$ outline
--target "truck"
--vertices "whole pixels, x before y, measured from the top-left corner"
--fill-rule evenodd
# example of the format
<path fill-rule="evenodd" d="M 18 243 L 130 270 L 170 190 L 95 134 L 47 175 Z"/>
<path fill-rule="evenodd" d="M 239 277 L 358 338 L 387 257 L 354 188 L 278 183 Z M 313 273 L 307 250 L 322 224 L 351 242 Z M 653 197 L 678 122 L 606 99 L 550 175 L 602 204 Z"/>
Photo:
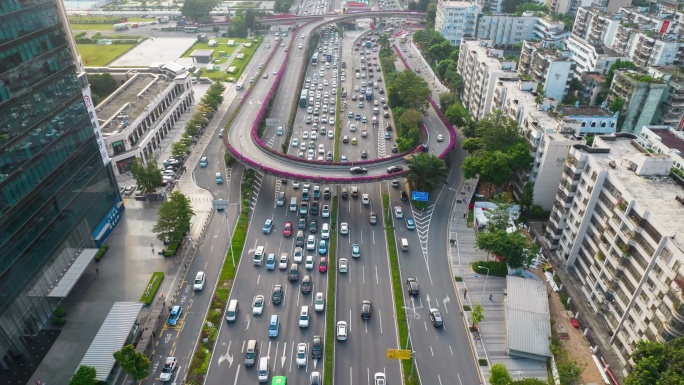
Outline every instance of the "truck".
<path fill-rule="evenodd" d="M 168 23 L 169 22 L 169 18 L 165 16 L 161 17 L 159 17 L 157 18 L 158 22 L 164 24 L 164 23 Z"/>
<path fill-rule="evenodd" d="M 128 28 L 128 24 L 126 23 L 120 23 L 118 24 L 114 24 L 114 29 L 118 31 L 123 30 L 129 29 Z"/>

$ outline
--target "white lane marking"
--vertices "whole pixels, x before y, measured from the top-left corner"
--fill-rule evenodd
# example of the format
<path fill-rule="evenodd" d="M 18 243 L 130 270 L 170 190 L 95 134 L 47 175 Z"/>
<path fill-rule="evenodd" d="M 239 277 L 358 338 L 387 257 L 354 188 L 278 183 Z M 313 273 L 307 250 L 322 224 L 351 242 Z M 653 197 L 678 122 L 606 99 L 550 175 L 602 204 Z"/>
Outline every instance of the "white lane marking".
<path fill-rule="evenodd" d="M 439 384 L 441 385 L 442 383 L 440 375 L 438 375 Z"/>
<path fill-rule="evenodd" d="M 382 310 L 378 309 L 379 323 L 380 327 L 380 331 L 381 335 L 383 333 L 382 328 L 382 318 L 381 311 Z"/>
<path fill-rule="evenodd" d="M 241 365 L 238 365 L 237 368 L 235 376 L 234 385 L 236 385 L 238 381 L 240 369 L 241 367 Z M 176 372 L 178 373 L 181 371 Z"/>
<path fill-rule="evenodd" d="M 260 276 L 261 276 L 259 273 L 257 280 L 257 285 L 258 285 L 260 281 Z"/>
<path fill-rule="evenodd" d="M 451 345 L 449 345 L 449 349 L 452 356 L 454 355 Z"/>
<path fill-rule="evenodd" d="M 362 281 L 365 285 L 365 266 L 362 266 Z"/>
<path fill-rule="evenodd" d="M 434 357 L 434 352 L 432 346 L 430 346 L 430 350 L 433 357 Z"/>
<path fill-rule="evenodd" d="M 449 296 L 446 296 L 443 300 L 443 302 L 442 300 L 445 309 L 448 315 L 448 312 L 449 314 L 448 307 L 445 305 L 448 303 L 450 303 L 450 299 Z"/>
<path fill-rule="evenodd" d="M 294 360 L 294 346 L 295 344 L 293 340 L 292 342 L 291 351 L 290 360 L 289 371 L 293 370 L 292 369 L 292 363 Z"/>
<path fill-rule="evenodd" d="M 378 269 L 377 265 L 375 265 L 375 272 L 376 284 L 379 284 Z"/>
<path fill-rule="evenodd" d="M 375 244 L 375 233 L 373 230 L 372 235 L 372 243 Z"/>
<path fill-rule="evenodd" d="M 363 243 L 363 231 L 360 231 L 360 245 L 364 244 Z"/>

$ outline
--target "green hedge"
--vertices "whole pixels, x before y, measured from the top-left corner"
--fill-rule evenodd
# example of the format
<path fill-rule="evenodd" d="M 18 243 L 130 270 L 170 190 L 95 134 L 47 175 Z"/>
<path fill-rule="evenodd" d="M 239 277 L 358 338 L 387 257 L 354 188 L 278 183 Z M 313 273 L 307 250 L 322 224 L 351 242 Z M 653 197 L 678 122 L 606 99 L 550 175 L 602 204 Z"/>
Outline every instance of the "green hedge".
<path fill-rule="evenodd" d="M 479 274 L 487 274 L 487 267 L 489 270 L 489 276 L 506 277 L 508 274 L 508 270 L 505 262 L 501 261 L 479 261 L 471 263 L 471 267 L 473 271 Z M 481 266 L 486 268 L 480 268 Z"/>
<path fill-rule="evenodd" d="M 407 346 L 410 351 L 412 347 L 408 343 L 409 332 L 406 317 L 406 313 L 404 309 L 403 289 L 400 275 L 395 236 L 393 228 L 391 215 L 387 215 L 390 207 L 389 196 L 386 192 L 382 194 L 383 210 L 383 215 L 385 218 L 385 227 L 387 243 L 390 260 L 395 309 L 397 316 L 397 322 L 399 337 L 400 348 L 403 349 Z M 418 378 L 415 376 L 409 380 L 410 370 L 414 360 L 406 360 L 402 362 L 402 368 L 404 379 L 404 384 L 411 385 L 418 385 Z"/>
<path fill-rule="evenodd" d="M 332 384 L 334 371 L 333 367 L 334 361 L 335 327 L 335 299 L 336 265 L 336 244 L 337 232 L 333 230 L 330 233 L 330 245 L 328 259 L 328 291 L 326 297 L 326 324 L 325 347 L 324 378 L 324 383 Z M 331 213 L 331 222 L 336 224 L 338 207 L 338 197 L 333 197 Z"/>
<path fill-rule="evenodd" d="M 109 247 L 108 244 L 104 243 L 100 248 L 95 255 L 94 259 L 98 262 L 100 261 L 107 251 Z"/>
<path fill-rule="evenodd" d="M 160 285 L 164 278 L 164 272 L 154 272 L 147 286 L 145 291 L 142 296 L 140 301 L 144 303 L 149 306 L 151 304 L 155 297 Z"/>

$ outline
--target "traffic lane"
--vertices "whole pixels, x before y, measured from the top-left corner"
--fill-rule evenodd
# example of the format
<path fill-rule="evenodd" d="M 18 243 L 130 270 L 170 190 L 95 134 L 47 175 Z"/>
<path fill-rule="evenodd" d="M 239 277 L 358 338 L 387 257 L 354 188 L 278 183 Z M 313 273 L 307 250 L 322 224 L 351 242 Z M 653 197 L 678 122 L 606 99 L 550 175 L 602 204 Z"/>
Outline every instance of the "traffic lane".
<path fill-rule="evenodd" d="M 340 275 L 338 285 L 345 279 L 350 280 L 344 283 L 347 291 L 338 286 L 338 304 L 339 313 L 349 308 L 352 333 L 349 340 L 342 344 L 352 351 L 363 353 L 343 356 L 336 354 L 340 361 L 336 365 L 336 378 L 349 378 L 354 383 L 364 382 L 370 372 L 371 379 L 375 372 L 384 371 L 390 379 L 401 380 L 398 362 L 392 363 L 385 358 L 386 348 L 397 348 L 397 339 L 393 307 L 393 298 L 391 290 L 391 277 L 384 234 L 381 227 L 370 224 L 368 215 L 371 210 L 382 211 L 381 207 L 372 206 L 382 204 L 378 184 L 361 187 L 360 194 L 368 193 L 370 197 L 370 205 L 364 205 L 358 200 L 350 199 L 345 209 L 343 204 L 340 211 L 340 221 L 347 221 L 350 225 L 349 235 L 339 235 L 339 255 L 349 259 L 349 273 Z M 373 302 L 373 314 L 370 320 L 366 321 L 360 319 L 361 304 L 365 298 Z M 351 256 L 351 247 L 352 243 L 359 243 L 361 255 L 358 259 Z M 397 367 L 392 370 L 393 363 Z M 348 241 L 344 242 L 346 236 Z"/>
<path fill-rule="evenodd" d="M 257 225 L 250 228 L 243 257 L 245 267 L 240 268 L 229 299 L 237 299 L 241 306 L 243 316 L 239 317 L 234 324 L 228 325 L 220 331 L 219 339 L 225 351 L 219 353 L 217 344 L 217 354 L 212 358 L 217 368 L 224 367 L 213 372 L 219 377 L 228 374 L 239 376 L 239 365 L 231 364 L 229 357 L 235 357 L 229 346 L 241 345 L 244 349 L 244 342 L 254 338 L 268 349 L 272 347 L 273 353 L 279 359 L 271 361 L 273 375 L 284 374 L 297 378 L 303 375 L 302 380 L 309 375 L 298 374 L 294 360 L 295 344 L 312 338 L 315 333 L 323 333 L 324 321 L 317 327 L 314 319 L 308 330 L 298 331 L 299 306 L 311 303 L 298 291 L 298 286 L 287 282 L 286 273 L 278 270 L 267 272 L 264 267 L 254 266 L 251 259 L 257 245 L 265 245 L 266 253 L 275 252 L 278 256 L 282 251 L 291 252 L 293 242 L 290 238 L 282 243 L 282 233 L 274 232 L 266 236 L 268 241 L 262 235 L 261 227 Z M 263 201 L 258 200 L 257 207 L 264 209 L 253 212 L 253 223 L 259 223 L 273 213 L 268 207 L 274 192 L 269 186 L 274 186 L 273 181 L 269 180 L 263 183 L 259 196 Z M 251 302 L 255 294 L 263 294 L 267 303 L 262 317 L 251 316 Z M 277 338 L 267 338 L 268 322 L 271 314 L 278 314 L 281 319 L 281 332 Z M 271 305 L 272 286 L 276 284 L 282 284 L 285 292 L 283 303 L 279 305 Z M 314 276 L 314 291 L 318 285 L 326 285 Z M 276 222 L 282 214 L 276 211 L 275 216 Z M 272 246 L 277 243 L 279 247 Z"/>
<path fill-rule="evenodd" d="M 155 349 L 151 375 L 144 382 L 153 383 L 159 379 L 166 357 L 175 356 L 178 361 L 178 368 L 174 374 L 174 378 L 185 378 L 197 337 L 202 326 L 206 310 L 211 303 L 212 297 L 211 293 L 218 279 L 218 275 L 211 272 L 220 270 L 222 259 L 222 255 L 227 247 L 226 237 L 207 237 L 205 244 L 198 252 L 189 267 L 181 282 L 180 290 L 175 300 L 168 303 L 168 306 L 181 306 L 183 311 L 182 315 L 177 325 L 169 327 L 167 320 L 163 320 L 164 324 L 158 338 L 159 343 Z M 221 218 L 214 217 L 210 222 L 207 228 L 207 234 L 221 234 L 226 225 Z M 196 292 L 193 287 L 195 275 L 200 271 L 205 272 L 206 278 L 204 289 Z"/>

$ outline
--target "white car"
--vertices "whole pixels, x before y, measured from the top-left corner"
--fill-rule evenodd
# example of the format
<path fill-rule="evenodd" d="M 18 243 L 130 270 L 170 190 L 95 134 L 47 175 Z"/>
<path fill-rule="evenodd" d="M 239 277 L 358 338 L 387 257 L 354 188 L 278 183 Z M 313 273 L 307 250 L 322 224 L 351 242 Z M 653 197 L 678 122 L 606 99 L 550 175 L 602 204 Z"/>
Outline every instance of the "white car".
<path fill-rule="evenodd" d="M 311 135 L 311 139 L 313 140 L 316 140 L 318 136 L 317 132 L 316 131 L 312 131 L 310 137 Z"/>
<path fill-rule="evenodd" d="M 395 217 L 399 219 L 403 218 L 403 212 L 401 208 L 402 207 L 396 206 L 395 205 L 394 210 Z"/>
<path fill-rule="evenodd" d="M 371 204 L 370 203 L 369 194 L 362 194 L 362 204 L 367 205 Z"/>
<path fill-rule="evenodd" d="M 314 308 L 316 312 L 320 312 L 324 311 L 325 307 L 325 301 L 324 296 L 322 292 L 318 292 L 315 296 L 314 304 Z"/>
<path fill-rule="evenodd" d="M 378 372 L 374 374 L 374 385 L 386 385 L 386 383 L 385 374 L 381 372 Z"/>
<path fill-rule="evenodd" d="M 300 182 L 296 181 L 295 180 L 292 184 L 293 189 L 299 189 L 300 185 Z"/>
<path fill-rule="evenodd" d="M 287 269 L 288 265 L 288 257 L 287 253 L 282 253 L 280 257 L 279 264 L 279 268 L 280 270 L 284 270 Z"/>
<path fill-rule="evenodd" d="M 337 326 L 337 340 L 339 341 L 343 341 L 347 340 L 348 334 L 348 330 L 347 323 L 344 321 L 338 321 Z"/>
<path fill-rule="evenodd" d="M 307 239 L 306 247 L 308 251 L 315 250 L 316 246 L 316 240 L 314 235 L 309 235 Z M 298 262 L 301 262 L 301 258 L 300 256 L 300 261 Z"/>
<path fill-rule="evenodd" d="M 261 316 L 263 312 L 263 309 L 265 304 L 265 300 L 264 296 L 260 295 L 256 295 L 253 300 L 252 306 L 253 308 L 253 315 L 256 316 Z"/>
<path fill-rule="evenodd" d="M 332 130 L 328 132 L 327 136 L 329 139 L 333 139 L 334 137 L 334 133 Z M 334 120 L 332 120 L 330 121 L 333 122 L 334 125 Z"/>
<path fill-rule="evenodd" d="M 325 154 L 324 144 L 323 146 L 323 144 L 319 144 L 318 151 L 319 154 Z"/>
<path fill-rule="evenodd" d="M 340 226 L 340 234 L 345 235 L 347 235 L 349 230 L 348 229 L 348 223 L 346 222 L 342 222 Z"/>
<path fill-rule="evenodd" d="M 299 143 L 298 138 L 294 138 L 291 143 L 292 147 L 298 147 L 299 145 Z"/>
<path fill-rule="evenodd" d="M 339 266 L 338 271 L 341 273 L 347 273 L 348 271 L 348 263 L 347 265 L 348 260 L 345 258 L 341 258 L 339 262 Z"/>
<path fill-rule="evenodd" d="M 444 138 L 445 137 L 441 134 L 438 134 L 437 137 L 437 142 L 443 142 Z"/>
<path fill-rule="evenodd" d="M 307 350 L 307 345 L 304 343 L 299 343 L 297 347 L 296 363 L 298 367 L 305 366 L 306 366 L 308 357 Z"/>
<path fill-rule="evenodd" d="M 302 328 L 308 328 L 309 324 L 309 307 L 305 305 L 301 307 L 301 309 L 299 319 L 299 327 Z"/>
<path fill-rule="evenodd" d="M 324 205 L 322 211 L 322 217 L 327 218 L 331 217 L 330 216 L 330 209 L 328 205 Z"/>
<path fill-rule="evenodd" d="M 306 132 L 302 132 L 302 139 L 309 139 L 309 133 L 305 131 Z"/>
<path fill-rule="evenodd" d="M 177 359 L 174 357 L 167 357 L 161 372 L 160 377 L 160 381 L 165 382 L 171 380 L 172 375 L 177 366 Z"/>
<path fill-rule="evenodd" d="M 303 262 L 302 261 L 303 255 L 303 249 L 300 247 L 296 247 L 295 249 L 293 259 L 294 257 L 294 262 L 299 263 Z"/>
<path fill-rule="evenodd" d="M 305 268 L 307 270 L 312 270 L 314 267 L 314 260 L 313 256 L 310 255 L 306 257 Z"/>

